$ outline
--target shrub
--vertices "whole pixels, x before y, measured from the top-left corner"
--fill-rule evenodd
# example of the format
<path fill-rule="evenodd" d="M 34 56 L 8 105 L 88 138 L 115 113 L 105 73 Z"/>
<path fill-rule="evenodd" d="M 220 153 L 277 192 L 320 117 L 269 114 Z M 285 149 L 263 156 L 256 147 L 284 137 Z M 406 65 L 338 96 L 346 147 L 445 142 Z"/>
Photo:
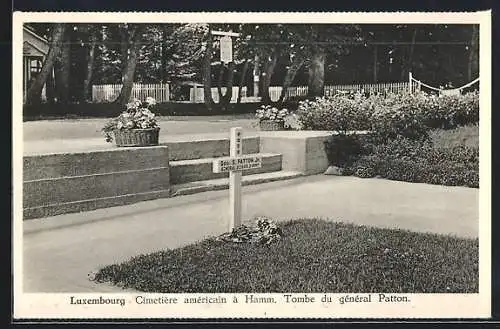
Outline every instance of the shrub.
<path fill-rule="evenodd" d="M 438 96 L 434 95 L 425 96 L 425 100 L 421 105 L 421 109 L 423 113 L 425 126 L 426 125 L 431 128 L 435 128 L 452 129 L 461 126 L 479 122 L 479 93 L 476 91 L 458 95 L 442 95 Z"/>
<path fill-rule="evenodd" d="M 382 142 L 401 136 L 411 139 L 422 140 L 428 138 L 428 132 L 429 128 L 424 123 L 424 118 L 420 108 L 422 98 L 420 94 L 413 94 L 404 93 L 400 94 L 391 94 L 382 99 L 374 98 L 373 103 L 374 110 L 371 117 L 371 130 L 375 135 Z"/>
<path fill-rule="evenodd" d="M 344 167 L 350 164 L 359 158 L 362 151 L 361 143 L 357 135 L 334 135 L 329 138 L 325 143 L 325 148 L 328 160 L 330 164 L 340 167 Z"/>
<path fill-rule="evenodd" d="M 340 94 L 328 98 L 322 97 L 313 101 L 307 100 L 299 103 L 298 113 L 304 129 L 315 130 L 326 130 L 343 132 L 351 130 L 371 130 L 378 138 L 382 143 L 397 136 L 403 136 L 412 139 L 426 139 L 430 128 L 440 128 L 451 129 L 461 125 L 479 122 L 479 92 L 472 92 L 461 95 L 445 95 L 439 96 L 426 94 L 422 92 L 412 93 L 391 93 L 366 96 L 360 93 Z"/>
<path fill-rule="evenodd" d="M 430 142 L 412 140 L 405 138 L 397 138 L 386 143 L 375 146 L 373 154 L 361 156 L 344 171 L 344 175 L 355 175 L 359 177 L 372 177 L 376 175 L 387 179 L 411 182 L 458 186 L 479 187 L 479 149 L 463 146 L 457 146 L 450 148 L 435 148 Z"/>
<path fill-rule="evenodd" d="M 344 132 L 355 130 L 366 130 L 370 129 L 370 120 L 369 109 L 364 106 L 368 105 L 366 99 L 363 95 L 357 95 L 357 97 L 347 97 L 343 95 L 338 95 L 328 98 L 318 98 L 314 101 L 308 100 L 299 103 L 297 112 L 304 130 L 324 130 Z"/>
<path fill-rule="evenodd" d="M 63 118 L 72 117 L 76 118 L 93 117 L 97 117 L 108 118 L 117 116 L 123 111 L 122 106 L 116 103 L 104 103 L 56 104 L 42 103 L 44 104 L 23 105 L 23 121 L 42 120 L 53 118 Z M 196 116 L 225 115 L 223 114 L 246 114 L 255 113 L 255 109 L 261 105 L 261 103 L 230 103 L 228 111 L 222 111 L 216 104 L 212 109 L 212 111 L 208 111 L 204 103 L 165 102 L 156 104 L 152 110 L 156 115 L 163 116 L 179 116 L 183 115 Z M 298 102 L 286 102 L 281 105 L 292 111 L 297 110 Z"/>
<path fill-rule="evenodd" d="M 273 106 L 269 105 L 261 105 L 256 111 L 256 118 L 260 121 L 268 120 L 278 122 L 284 122 L 285 118 L 289 115 L 288 109 L 284 108 L 279 109 Z"/>

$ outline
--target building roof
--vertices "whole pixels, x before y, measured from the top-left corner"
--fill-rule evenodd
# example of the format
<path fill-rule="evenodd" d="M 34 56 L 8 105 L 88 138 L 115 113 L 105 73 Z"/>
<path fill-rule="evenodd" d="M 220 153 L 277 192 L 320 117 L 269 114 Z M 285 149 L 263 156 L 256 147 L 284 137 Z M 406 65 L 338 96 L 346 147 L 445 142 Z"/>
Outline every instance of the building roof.
<path fill-rule="evenodd" d="M 48 46 L 48 40 L 45 38 L 35 33 L 30 27 L 24 26 L 23 27 L 23 31 L 25 31 L 34 37 L 40 40 L 40 41 L 45 42 Z"/>
<path fill-rule="evenodd" d="M 38 56 L 40 54 L 45 56 L 49 50 L 49 42 L 44 38 L 40 36 L 34 32 L 30 29 L 24 26 L 23 29 L 23 53 L 26 53 L 28 55 L 32 55 L 33 50 Z M 31 51 L 28 49 L 34 49 Z"/>

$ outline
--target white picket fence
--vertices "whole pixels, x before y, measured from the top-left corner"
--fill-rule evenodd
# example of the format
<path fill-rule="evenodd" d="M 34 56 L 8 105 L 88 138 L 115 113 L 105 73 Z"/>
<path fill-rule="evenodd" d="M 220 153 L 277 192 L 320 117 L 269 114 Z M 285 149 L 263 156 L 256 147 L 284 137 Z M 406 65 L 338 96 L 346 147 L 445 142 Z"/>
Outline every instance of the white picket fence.
<path fill-rule="evenodd" d="M 190 102 L 195 103 L 204 103 L 204 87 L 194 87 L 190 89 Z M 235 85 L 232 89 L 232 94 L 231 103 L 237 102 L 239 87 Z M 215 103 L 219 103 L 219 98 L 218 89 L 215 87 L 211 89 L 212 97 Z M 242 102 L 245 102 L 247 95 L 247 87 L 243 87 L 241 92 L 242 96 Z M 222 94 L 225 95 L 227 88 L 222 86 Z"/>
<path fill-rule="evenodd" d="M 393 83 L 363 84 L 329 85 L 324 87 L 324 96 L 331 96 L 339 92 L 362 91 L 368 93 L 384 93 L 388 92 L 397 93 L 409 90 L 409 82 L 395 82 Z M 144 84 L 134 83 L 132 90 L 131 99 L 137 98 L 142 100 L 148 97 L 153 97 L 159 102 L 166 102 L 170 100 L 170 90 L 168 84 Z M 107 85 L 93 85 L 92 90 L 92 100 L 97 103 L 114 101 L 118 96 L 122 87 L 122 84 L 109 84 Z M 308 86 L 294 86 L 287 89 L 285 96 L 285 100 L 298 97 L 306 97 L 308 93 Z M 199 86 L 190 88 L 190 103 L 204 103 L 204 88 Z M 282 93 L 282 86 L 270 86 L 269 91 L 270 97 L 272 101 L 277 101 Z M 247 87 L 242 87 L 242 102 L 254 102 L 258 98 L 247 96 Z M 237 102 L 239 88 L 236 86 L 232 88 L 232 96 L 231 103 Z M 211 90 L 214 102 L 219 102 L 219 96 L 217 88 L 213 87 Z M 412 93 L 420 89 L 421 85 L 418 83 L 412 83 Z M 226 87 L 222 87 L 223 95 L 226 91 Z"/>
<path fill-rule="evenodd" d="M 330 86 L 325 86 L 324 96 L 330 96 L 340 92 L 362 91 L 366 93 L 392 93 L 409 92 L 409 82 L 393 82 L 391 83 L 363 84 L 336 85 Z M 412 88 L 411 92 L 414 92 L 420 88 L 420 86 L 416 84 L 412 84 Z"/>
<path fill-rule="evenodd" d="M 336 85 L 324 86 L 324 95 L 328 97 L 336 94 L 340 92 L 345 92 L 362 91 L 368 93 L 397 93 L 407 91 L 409 90 L 409 82 L 396 82 L 392 83 L 368 84 L 356 84 Z M 287 91 L 285 95 L 285 100 L 288 99 L 298 97 L 306 97 L 308 93 L 308 86 L 298 86 L 294 87 L 288 87 Z M 270 99 L 273 101 L 277 101 L 282 93 L 282 86 L 271 86 L 269 89 Z M 420 86 L 416 84 L 412 84 L 412 92 L 414 92 L 420 88 Z"/>
<path fill-rule="evenodd" d="M 307 96 L 308 91 L 308 87 L 306 86 L 299 86 L 295 87 L 288 87 L 287 91 L 285 95 L 284 99 L 287 99 L 295 97 L 303 97 Z M 269 89 L 270 100 L 275 101 L 279 100 L 279 98 L 282 92 L 283 87 L 279 86 L 272 86 Z"/>
<path fill-rule="evenodd" d="M 170 99 L 170 89 L 168 84 L 148 84 L 134 83 L 131 94 L 131 100 L 135 98 L 138 99 L 143 100 L 147 97 L 151 97 L 155 98 L 159 102 L 168 102 Z M 119 96 L 122 86 L 121 84 L 108 84 L 104 85 L 92 85 L 92 101 L 96 103 L 113 102 Z"/>

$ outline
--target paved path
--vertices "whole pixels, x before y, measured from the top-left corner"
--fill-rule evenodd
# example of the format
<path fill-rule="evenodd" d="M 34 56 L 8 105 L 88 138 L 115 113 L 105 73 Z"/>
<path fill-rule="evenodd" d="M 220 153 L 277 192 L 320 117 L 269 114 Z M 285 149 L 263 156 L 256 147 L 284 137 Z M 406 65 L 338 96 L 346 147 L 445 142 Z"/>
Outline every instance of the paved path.
<path fill-rule="evenodd" d="M 99 292 L 122 291 L 115 287 L 93 283 L 87 279 L 87 274 L 105 265 L 123 261 L 137 255 L 167 248 L 174 248 L 194 242 L 208 236 L 224 233 L 228 201 L 228 190 L 223 190 L 173 198 L 148 201 L 126 206 L 108 208 L 77 214 L 68 214 L 24 222 L 24 292 Z M 421 232 L 431 232 L 468 237 L 478 237 L 478 189 L 407 183 L 377 179 L 317 175 L 291 180 L 243 187 L 243 218 L 251 219 L 259 215 L 265 215 L 279 221 L 289 219 L 318 217 L 332 220 L 373 226 L 406 229 Z"/>

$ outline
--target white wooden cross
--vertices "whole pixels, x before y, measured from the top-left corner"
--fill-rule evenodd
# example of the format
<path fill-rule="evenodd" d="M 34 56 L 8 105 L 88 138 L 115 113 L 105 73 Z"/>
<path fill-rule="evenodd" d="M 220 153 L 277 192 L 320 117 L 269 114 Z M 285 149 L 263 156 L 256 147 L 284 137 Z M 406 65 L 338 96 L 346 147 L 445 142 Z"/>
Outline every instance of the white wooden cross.
<path fill-rule="evenodd" d="M 213 172 L 218 173 L 229 172 L 229 191 L 230 195 L 229 216 L 229 221 L 228 230 L 230 231 L 241 224 L 241 183 L 242 171 L 262 167 L 262 157 L 253 155 L 242 155 L 243 133 L 241 127 L 235 127 L 230 129 L 230 156 L 217 159 L 218 160 L 213 161 Z"/>

